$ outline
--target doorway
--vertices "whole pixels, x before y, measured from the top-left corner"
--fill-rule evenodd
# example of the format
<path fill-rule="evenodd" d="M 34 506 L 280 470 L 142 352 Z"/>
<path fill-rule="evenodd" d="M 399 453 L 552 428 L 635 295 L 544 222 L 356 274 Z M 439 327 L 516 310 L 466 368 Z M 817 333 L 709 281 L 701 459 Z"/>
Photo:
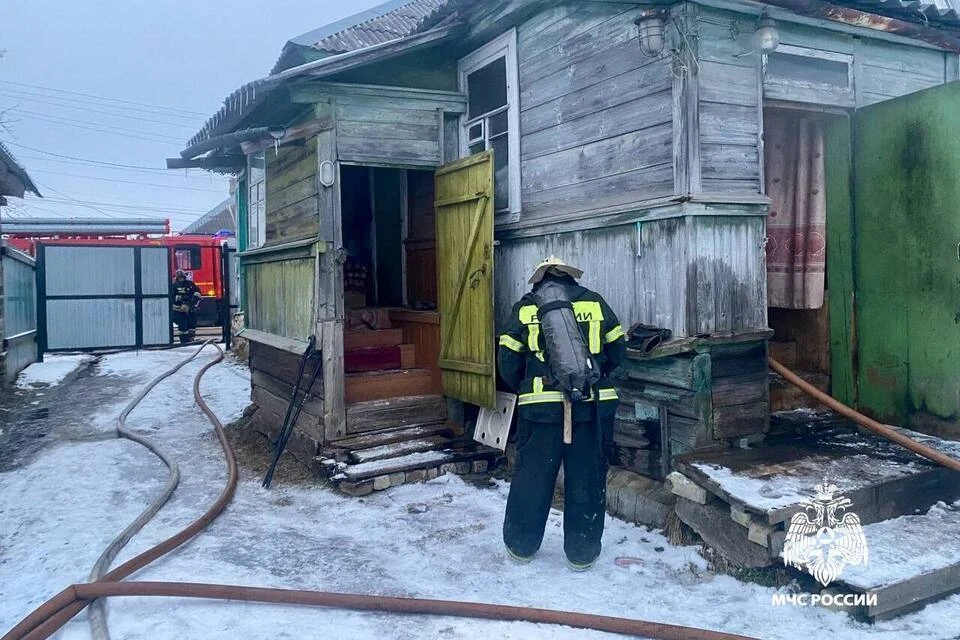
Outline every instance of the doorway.
<path fill-rule="evenodd" d="M 849 127 L 847 116 L 843 111 L 833 113 L 790 105 L 777 105 L 764 108 L 764 169 L 766 194 L 771 198 L 766 235 L 768 323 L 775 333 L 769 345 L 771 356 L 823 391 L 831 392 L 831 321 L 829 312 L 830 284 L 827 277 L 829 190 L 828 141 L 835 126 Z M 811 406 L 811 401 L 785 381 L 772 377 L 770 389 L 771 411 L 779 411 Z"/>
<path fill-rule="evenodd" d="M 347 254 L 343 269 L 345 320 L 344 348 L 345 400 L 347 405 L 401 398 L 439 394 L 441 386 L 438 364 L 440 344 L 440 322 L 437 310 L 437 277 L 433 171 L 344 165 L 341 169 L 341 200 L 343 244 Z"/>

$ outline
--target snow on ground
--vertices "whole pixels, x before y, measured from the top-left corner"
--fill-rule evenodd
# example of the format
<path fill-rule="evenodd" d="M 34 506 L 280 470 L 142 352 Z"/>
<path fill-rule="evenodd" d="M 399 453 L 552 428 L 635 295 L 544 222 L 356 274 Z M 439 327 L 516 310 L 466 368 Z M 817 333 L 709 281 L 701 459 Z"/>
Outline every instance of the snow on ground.
<path fill-rule="evenodd" d="M 31 389 L 41 385 L 52 386 L 60 384 L 68 375 L 72 373 L 84 363 L 91 360 L 91 356 L 85 355 L 44 355 L 44 362 L 31 364 L 19 374 L 16 384 L 19 389 Z"/>
<path fill-rule="evenodd" d="M 773 590 L 710 573 L 695 547 L 674 547 L 660 534 L 608 517 L 601 560 L 590 572 L 574 573 L 563 562 L 561 513 L 552 512 L 542 550 L 534 562 L 521 566 L 506 560 L 501 550 L 500 529 L 508 484 L 479 489 L 451 475 L 424 484 L 399 487 L 361 499 L 344 497 L 324 488 L 281 485 L 263 491 L 257 478 L 245 476 L 229 509 L 201 536 L 138 574 L 138 579 L 210 582 L 464 600 L 561 609 L 705 627 L 771 639 L 809 637 L 900 639 L 910 637 L 945 639 L 960 635 L 960 596 L 932 605 L 917 613 L 871 627 L 826 610 L 770 606 Z M 142 449 L 127 441 L 92 442 L 56 440 L 26 466 L 0 477 L 0 632 L 68 584 L 84 580 L 101 549 L 161 487 L 165 468 Z M 548 640 L 611 638 L 618 636 L 549 626 L 435 617 L 416 617 L 205 601 L 129 598 L 110 601 L 110 627 L 115 639 L 266 638 L 408 639 L 489 637 Z M 178 460 L 184 477 L 172 500 L 119 557 L 118 563 L 177 531 L 204 511 L 218 494 L 226 477 L 222 456 L 209 424 L 192 403 L 191 377 L 213 355 L 203 355 L 157 388 L 129 418 L 127 425 L 157 441 Z M 127 380 L 127 398 L 143 383 L 191 352 L 187 349 L 108 356 L 95 371 L 106 384 Z M 237 364 L 223 364 L 206 376 L 202 391 L 225 424 L 238 417 L 248 401 L 247 370 Z M 90 420 L 91 429 L 108 431 L 120 398 Z M 61 639 L 89 638 L 87 624 L 81 616 L 63 629 Z M 614 563 L 619 556 L 639 559 L 624 569 Z"/>

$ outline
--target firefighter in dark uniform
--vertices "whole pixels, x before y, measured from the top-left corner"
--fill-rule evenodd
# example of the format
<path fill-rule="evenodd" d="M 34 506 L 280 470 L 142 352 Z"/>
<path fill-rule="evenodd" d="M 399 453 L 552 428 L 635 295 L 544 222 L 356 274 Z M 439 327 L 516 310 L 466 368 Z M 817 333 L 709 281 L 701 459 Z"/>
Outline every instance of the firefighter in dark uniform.
<path fill-rule="evenodd" d="M 193 341 L 195 328 L 197 324 L 197 310 L 202 297 L 199 287 L 191 280 L 187 278 L 186 273 L 182 270 L 177 270 L 172 287 L 173 320 L 176 324 L 180 332 L 180 344 L 188 344 Z"/>
<path fill-rule="evenodd" d="M 538 264 L 530 281 L 534 287 L 512 309 L 510 322 L 499 341 L 498 365 L 501 378 L 518 396 L 517 408 L 518 414 L 516 463 L 506 508 L 503 535 L 506 551 L 514 560 L 525 562 L 533 558 L 541 544 L 561 462 L 564 468 L 564 549 L 569 565 L 576 570 L 586 570 L 599 556 L 604 525 L 608 455 L 612 446 L 614 417 L 618 403 L 617 392 L 606 376 L 622 362 L 626 350 L 624 332 L 615 314 L 600 295 L 578 284 L 582 271 L 552 257 Z M 603 375 L 585 400 L 572 404 L 573 425 L 571 445 L 563 442 L 563 393 L 549 384 L 549 370 L 533 294 L 541 283 L 552 279 L 565 284 L 584 342 Z"/>

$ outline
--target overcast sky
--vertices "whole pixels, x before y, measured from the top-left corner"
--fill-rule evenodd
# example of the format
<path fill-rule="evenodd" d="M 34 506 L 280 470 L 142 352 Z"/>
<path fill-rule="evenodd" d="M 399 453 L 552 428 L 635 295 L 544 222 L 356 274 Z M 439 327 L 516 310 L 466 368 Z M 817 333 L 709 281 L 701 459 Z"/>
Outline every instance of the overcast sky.
<path fill-rule="evenodd" d="M 227 180 L 201 171 L 165 171 L 164 158 L 176 156 L 186 142 L 219 107 L 226 96 L 244 83 L 267 74 L 287 39 L 374 6 L 382 0 L 66 0 L 21 0 L 6 3 L 0 26 L 0 111 L 5 111 L 0 137 L 35 180 L 44 198 L 9 199 L 13 207 L 4 208 L 4 215 L 45 217 L 96 216 L 121 217 L 170 217 L 175 228 L 181 228 L 228 197 Z"/>

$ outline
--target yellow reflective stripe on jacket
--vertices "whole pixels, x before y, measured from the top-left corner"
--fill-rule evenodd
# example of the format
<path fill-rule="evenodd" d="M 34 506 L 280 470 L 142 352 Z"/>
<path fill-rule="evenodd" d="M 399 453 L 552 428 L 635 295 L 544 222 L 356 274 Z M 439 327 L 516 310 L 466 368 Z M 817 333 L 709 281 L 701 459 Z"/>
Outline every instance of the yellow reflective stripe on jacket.
<path fill-rule="evenodd" d="M 498 343 L 502 346 L 519 353 L 526 351 L 527 347 L 521 342 L 515 339 L 511 336 L 507 334 L 502 334 Z"/>
<path fill-rule="evenodd" d="M 601 328 L 604 317 L 601 304 L 597 301 L 576 301 L 572 303 L 575 317 L 578 322 L 587 323 L 589 327 L 588 332 L 588 346 L 590 353 L 596 355 L 602 351 Z M 528 331 L 527 348 L 540 357 L 539 339 L 540 335 L 540 323 L 536 305 L 525 305 L 520 308 L 518 313 L 520 322 L 526 326 Z"/>
<path fill-rule="evenodd" d="M 573 311 L 578 322 L 585 322 L 589 324 L 588 339 L 588 347 L 591 354 L 598 354 L 602 351 L 601 340 L 601 326 L 603 319 L 602 307 L 598 301 L 577 301 L 573 303 Z"/>
<path fill-rule="evenodd" d="M 558 391 L 544 391 L 546 392 L 524 394 L 520 394 L 518 400 L 518 405 L 524 405 L 545 403 L 558 402 L 562 402 L 563 398 L 563 393 Z"/>
<path fill-rule="evenodd" d="M 625 333 L 621 325 L 617 325 L 604 336 L 604 342 L 608 344 L 613 342 L 620 338 L 625 336 Z"/>

